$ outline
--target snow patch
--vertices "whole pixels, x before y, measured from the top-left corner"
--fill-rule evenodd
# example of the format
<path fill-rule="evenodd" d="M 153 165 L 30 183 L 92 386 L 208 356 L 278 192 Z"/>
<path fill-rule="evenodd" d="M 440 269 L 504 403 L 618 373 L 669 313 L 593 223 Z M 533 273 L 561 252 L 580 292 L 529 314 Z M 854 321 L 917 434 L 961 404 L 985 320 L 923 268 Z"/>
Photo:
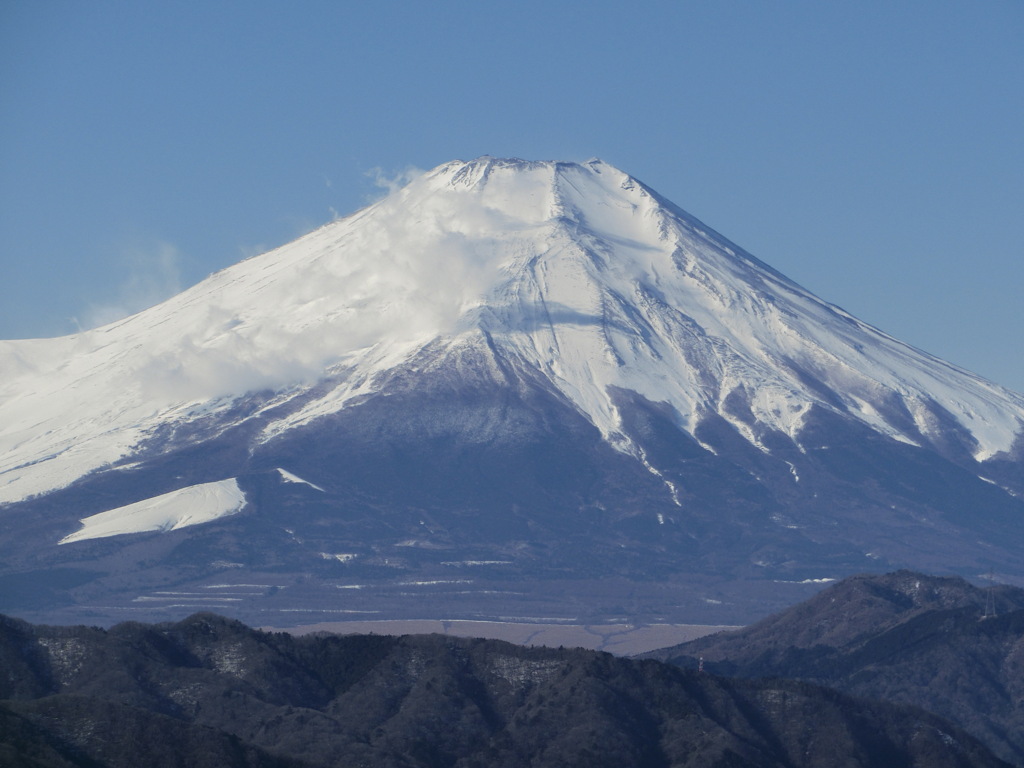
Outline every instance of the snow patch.
<path fill-rule="evenodd" d="M 648 471 L 653 475 L 659 478 L 665 485 L 669 491 L 674 504 L 680 508 L 682 505 L 679 499 L 677 488 L 673 482 L 663 476 L 664 475 L 647 460 L 647 456 L 643 449 L 637 446 L 637 453 L 641 462 Z M 658 523 L 662 524 L 665 522 L 660 514 Z"/>
<path fill-rule="evenodd" d="M 441 563 L 441 565 L 453 567 L 471 567 L 497 565 L 510 565 L 514 561 L 500 560 L 468 560 L 464 561 L 445 561 Z"/>
<path fill-rule="evenodd" d="M 58 544 L 66 544 L 78 541 L 121 535 L 157 531 L 164 532 L 209 522 L 238 513 L 245 506 L 246 498 L 234 477 L 225 480 L 191 486 L 117 508 L 82 519 L 82 529 L 61 539 Z"/>
<path fill-rule="evenodd" d="M 205 585 L 203 589 L 261 589 L 280 588 L 284 585 L 256 584 L 228 584 L 215 584 Z"/>
<path fill-rule="evenodd" d="M 323 493 L 325 492 L 324 489 L 291 473 L 286 470 L 281 468 L 276 468 L 284 481 L 290 483 L 303 484 Z"/>
<path fill-rule="evenodd" d="M 359 555 L 352 553 L 328 553 L 322 552 L 319 553 L 321 558 L 327 560 L 335 560 L 339 562 L 346 563 L 350 562 L 356 559 Z"/>

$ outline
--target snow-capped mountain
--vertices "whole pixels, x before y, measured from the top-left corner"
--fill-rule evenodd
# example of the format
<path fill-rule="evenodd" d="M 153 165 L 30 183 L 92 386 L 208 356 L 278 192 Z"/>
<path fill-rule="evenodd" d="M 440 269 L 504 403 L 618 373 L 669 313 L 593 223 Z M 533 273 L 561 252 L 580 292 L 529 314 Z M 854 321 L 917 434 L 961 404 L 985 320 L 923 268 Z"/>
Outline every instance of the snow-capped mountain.
<path fill-rule="evenodd" d="M 169 584 L 168 548 L 190 567 L 189 583 L 278 563 L 282 574 L 308 573 L 310 558 L 333 564 L 326 580 L 373 572 L 370 587 L 417 573 L 434 583 L 438 572 L 485 567 L 490 577 L 668 579 L 689 595 L 740 579 L 810 581 L 877 567 L 1013 570 L 1014 546 L 1024 539 L 1024 398 L 902 343 L 805 291 L 619 170 L 604 163 L 537 163 L 487 158 L 442 165 L 372 206 L 273 251 L 239 262 L 158 306 L 108 326 L 63 338 L 0 342 L 0 518 L 9 544 L 37 541 L 31 552 L 5 558 L 13 576 L 72 562 L 90 588 L 142 567 L 85 567 L 91 556 L 124 561 L 126 550 L 157 551 Z M 225 540 L 261 542 L 253 551 L 230 555 Z"/>

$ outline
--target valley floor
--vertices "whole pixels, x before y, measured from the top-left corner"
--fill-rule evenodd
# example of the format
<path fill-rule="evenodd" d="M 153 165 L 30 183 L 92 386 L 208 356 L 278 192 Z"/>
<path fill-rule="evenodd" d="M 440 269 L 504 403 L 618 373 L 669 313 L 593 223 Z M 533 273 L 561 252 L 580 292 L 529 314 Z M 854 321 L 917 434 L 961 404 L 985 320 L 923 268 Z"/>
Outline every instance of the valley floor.
<path fill-rule="evenodd" d="M 502 640 L 521 645 L 582 648 L 603 651 L 622 656 L 644 653 L 737 627 L 722 625 L 658 624 L 633 625 L 629 624 L 577 625 L 565 624 L 423 619 L 414 620 L 324 622 L 288 628 L 262 627 L 266 631 L 281 631 L 296 635 L 304 635 L 313 633 L 401 635 L 410 634 L 443 634 L 460 637 L 471 637 Z"/>

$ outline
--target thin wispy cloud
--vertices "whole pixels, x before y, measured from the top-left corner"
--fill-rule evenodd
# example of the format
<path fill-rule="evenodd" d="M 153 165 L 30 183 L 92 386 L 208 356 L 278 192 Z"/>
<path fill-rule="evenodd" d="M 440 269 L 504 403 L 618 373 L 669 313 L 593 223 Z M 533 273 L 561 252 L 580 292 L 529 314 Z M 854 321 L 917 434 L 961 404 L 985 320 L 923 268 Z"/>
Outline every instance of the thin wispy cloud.
<path fill-rule="evenodd" d="M 368 202 L 374 202 L 401 189 L 424 174 L 426 170 L 413 166 L 408 166 L 404 170 L 388 172 L 379 167 L 372 168 L 365 173 L 366 177 L 370 178 L 378 189 L 382 190 L 381 194 L 369 196 Z"/>
<path fill-rule="evenodd" d="M 149 248 L 132 248 L 122 255 L 124 276 L 110 297 L 88 303 L 81 316 L 72 319 L 80 329 L 89 329 L 112 323 L 159 303 L 180 292 L 183 287 L 181 272 L 181 255 L 177 248 L 170 243 L 160 242 Z"/>

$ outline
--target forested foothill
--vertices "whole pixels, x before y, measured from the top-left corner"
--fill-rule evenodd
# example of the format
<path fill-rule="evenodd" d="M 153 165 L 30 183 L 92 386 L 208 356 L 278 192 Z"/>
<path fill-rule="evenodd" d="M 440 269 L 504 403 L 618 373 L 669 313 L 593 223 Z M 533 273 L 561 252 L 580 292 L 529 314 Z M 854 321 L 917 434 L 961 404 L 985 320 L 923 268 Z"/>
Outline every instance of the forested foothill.
<path fill-rule="evenodd" d="M 859 699 L 805 682 L 733 679 L 650 660 L 633 660 L 581 649 L 525 647 L 492 640 L 458 639 L 446 636 L 294 635 L 259 631 L 213 614 L 198 614 L 179 622 L 154 625 L 124 622 L 109 629 L 35 626 L 9 617 L 0 621 L 0 765 L 33 767 L 224 766 L 310 768 L 317 766 L 469 767 L 474 766 L 760 766 L 769 767 L 890 766 L 953 767 L 1005 765 L 974 738 L 947 721 L 914 707 Z"/>

